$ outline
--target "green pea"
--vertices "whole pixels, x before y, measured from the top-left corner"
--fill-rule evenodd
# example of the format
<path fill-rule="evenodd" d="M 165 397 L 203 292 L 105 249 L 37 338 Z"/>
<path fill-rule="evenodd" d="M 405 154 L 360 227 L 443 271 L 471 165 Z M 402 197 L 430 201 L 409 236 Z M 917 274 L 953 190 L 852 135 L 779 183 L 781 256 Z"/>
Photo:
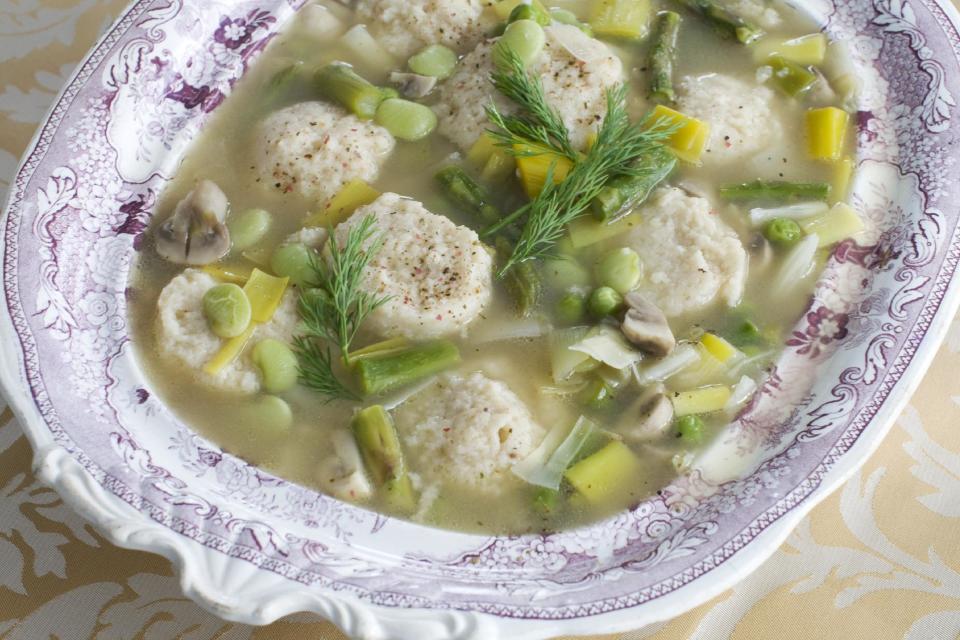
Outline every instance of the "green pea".
<path fill-rule="evenodd" d="M 519 59 L 525 67 L 530 65 L 540 54 L 546 43 L 546 37 L 542 27 L 536 22 L 532 20 L 519 20 L 509 24 L 506 28 L 503 35 L 497 40 L 493 50 L 493 59 L 496 65 L 500 67 L 506 66 L 508 61 L 507 52 L 512 51 Z"/>
<path fill-rule="evenodd" d="M 401 99 L 391 98 L 383 101 L 378 108 L 374 118 L 376 123 L 384 127 L 394 136 L 403 140 L 410 141 L 420 140 L 433 132 L 437 125 L 437 116 L 430 108 L 424 105 Z"/>
<path fill-rule="evenodd" d="M 295 354 L 288 346 L 279 340 L 268 338 L 257 343 L 254 347 L 251 354 L 252 360 L 260 371 L 263 388 L 270 393 L 277 393 L 285 391 L 296 385 L 299 375 L 298 362 Z"/>
<path fill-rule="evenodd" d="M 678 437 L 687 443 L 693 445 L 698 444 L 703 440 L 705 428 L 703 420 L 698 415 L 686 415 L 677 419 L 676 426 Z"/>
<path fill-rule="evenodd" d="M 533 3 L 529 4 L 519 4 L 510 13 L 508 19 L 508 23 L 512 23 L 521 20 L 531 20 L 542 26 L 548 26 L 552 20 L 550 14 L 546 13 L 538 3 Z"/>
<path fill-rule="evenodd" d="M 271 216 L 265 209 L 252 208 L 235 215 L 231 215 L 227 221 L 227 225 L 233 249 L 243 251 L 253 246 L 263 239 L 270 227 L 272 221 Z"/>
<path fill-rule="evenodd" d="M 587 300 L 586 295 L 577 291 L 568 291 L 557 301 L 555 311 L 557 317 L 560 322 L 571 325 L 579 323 L 583 318 L 586 312 Z"/>
<path fill-rule="evenodd" d="M 275 275 L 282 277 L 289 277 L 292 284 L 302 288 L 309 286 L 313 282 L 315 275 L 313 266 L 313 259 L 312 250 L 299 242 L 278 247 L 273 253 L 270 259 L 270 266 Z"/>
<path fill-rule="evenodd" d="M 788 218 L 776 218 L 767 223 L 763 232 L 765 237 L 772 243 L 778 246 L 784 247 L 788 247 L 797 243 L 803 235 L 803 231 L 796 221 Z"/>
<path fill-rule="evenodd" d="M 625 294 L 635 288 L 641 278 L 641 264 L 639 256 L 634 250 L 624 247 L 609 253 L 602 258 L 597 267 L 597 277 L 600 284 L 612 288 L 621 294 Z"/>
<path fill-rule="evenodd" d="M 279 397 L 271 395 L 264 395 L 255 399 L 246 412 L 244 422 L 250 424 L 254 429 L 271 433 L 280 436 L 286 433 L 293 424 L 293 414 L 289 404 Z"/>
<path fill-rule="evenodd" d="M 244 332 L 250 324 L 252 313 L 250 301 L 242 288 L 235 284 L 229 283 L 214 286 L 205 293 L 202 302 L 204 315 L 212 332 L 220 338 L 232 338 L 238 336 Z"/>
<path fill-rule="evenodd" d="M 591 312 L 598 317 L 602 317 L 613 314 L 620 308 L 623 303 L 623 298 L 617 291 L 605 285 L 594 290 L 591 294 L 589 301 L 589 307 Z"/>
<path fill-rule="evenodd" d="M 435 44 L 426 47 L 408 60 L 408 67 L 415 73 L 422 75 L 435 77 L 441 80 L 448 78 L 455 71 L 458 60 L 456 53 L 443 45 Z"/>

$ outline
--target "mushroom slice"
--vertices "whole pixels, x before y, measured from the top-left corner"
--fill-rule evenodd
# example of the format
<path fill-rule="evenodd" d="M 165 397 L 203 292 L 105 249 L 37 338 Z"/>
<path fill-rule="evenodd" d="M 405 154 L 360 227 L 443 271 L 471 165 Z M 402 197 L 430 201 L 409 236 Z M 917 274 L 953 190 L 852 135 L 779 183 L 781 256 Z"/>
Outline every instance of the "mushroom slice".
<path fill-rule="evenodd" d="M 621 327 L 622 332 L 629 342 L 654 357 L 662 357 L 667 355 L 672 351 L 676 344 L 675 338 L 662 311 L 655 305 L 651 303 L 636 292 L 630 292 L 624 297 L 627 308 Z"/>
<path fill-rule="evenodd" d="M 390 73 L 390 81 L 398 86 L 400 93 L 407 98 L 422 98 L 429 94 L 437 84 L 437 77 L 422 75 L 414 73 L 396 72 Z"/>
<path fill-rule="evenodd" d="M 352 434 L 345 430 L 336 430 L 331 435 L 331 442 L 334 452 L 320 463 L 317 474 L 318 480 L 328 494 L 340 499 L 353 502 L 359 502 L 367 499 L 373 494 L 373 489 L 364 471 L 362 459 L 354 438 Z"/>
<path fill-rule="evenodd" d="M 627 438 L 634 441 L 642 442 L 657 439 L 666 434 L 673 421 L 674 415 L 673 405 L 668 397 L 663 384 L 655 384 L 645 390 L 626 412 L 620 423 L 619 431 Z"/>
<path fill-rule="evenodd" d="M 231 246 L 228 229 L 224 223 L 229 207 L 229 203 L 225 194 L 213 181 L 203 180 L 178 203 L 173 213 L 160 227 L 157 232 L 156 245 L 158 254 L 165 259 L 178 264 L 203 265 L 216 261 L 228 252 Z"/>

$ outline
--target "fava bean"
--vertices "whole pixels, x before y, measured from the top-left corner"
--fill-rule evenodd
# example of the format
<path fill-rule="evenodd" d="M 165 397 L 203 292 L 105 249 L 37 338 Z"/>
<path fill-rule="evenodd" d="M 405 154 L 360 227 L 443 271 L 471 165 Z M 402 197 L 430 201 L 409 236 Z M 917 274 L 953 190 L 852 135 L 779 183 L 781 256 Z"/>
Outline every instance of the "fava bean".
<path fill-rule="evenodd" d="M 253 208 L 228 217 L 227 224 L 233 249 L 237 251 L 242 251 L 250 248 L 262 240 L 270 228 L 272 220 L 270 215 L 265 209 Z"/>
<path fill-rule="evenodd" d="M 507 52 L 511 50 L 524 65 L 528 66 L 534 61 L 544 48 L 546 41 L 546 37 L 543 29 L 536 21 L 523 19 L 510 23 L 506 28 L 503 35 L 495 44 L 493 50 L 493 60 L 497 66 L 505 66 L 508 61 Z"/>
<path fill-rule="evenodd" d="M 274 274 L 281 277 L 289 277 L 292 284 L 302 288 L 311 284 L 315 276 L 312 261 L 311 249 L 300 243 L 279 246 L 273 253 L 270 260 L 270 267 Z"/>
<path fill-rule="evenodd" d="M 285 391 L 293 387 L 297 382 L 299 376 L 298 363 L 296 356 L 288 346 L 279 340 L 268 338 L 257 343 L 254 347 L 251 354 L 252 360 L 259 369 L 263 388 L 270 393 L 277 393 Z"/>
<path fill-rule="evenodd" d="M 203 297 L 202 306 L 204 315 L 212 332 L 220 338 L 232 338 L 240 335 L 246 330 L 251 320 L 252 308 L 249 300 L 243 289 L 234 283 L 218 284 L 208 290 Z"/>
<path fill-rule="evenodd" d="M 625 294 L 635 288 L 641 277 L 641 265 L 639 256 L 634 250 L 624 247 L 610 253 L 603 257 L 597 267 L 597 277 L 600 284 L 611 288 L 621 294 Z"/>
<path fill-rule="evenodd" d="M 293 415 L 290 406 L 281 398 L 271 395 L 264 395 L 255 399 L 247 411 L 245 422 L 250 423 L 255 430 L 269 432 L 278 436 L 282 435 L 289 430 L 293 422 Z"/>

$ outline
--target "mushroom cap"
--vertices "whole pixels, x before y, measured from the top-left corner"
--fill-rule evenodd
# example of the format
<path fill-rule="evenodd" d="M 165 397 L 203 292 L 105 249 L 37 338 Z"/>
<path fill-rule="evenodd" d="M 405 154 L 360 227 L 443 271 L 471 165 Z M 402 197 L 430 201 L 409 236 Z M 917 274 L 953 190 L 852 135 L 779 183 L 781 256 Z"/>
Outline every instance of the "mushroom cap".
<path fill-rule="evenodd" d="M 229 202 L 223 191 L 211 180 L 201 180 L 177 205 L 173 213 L 157 230 L 156 247 L 159 255 L 170 262 L 189 265 L 204 265 L 218 260 L 229 251 L 231 246 L 229 232 L 224 222 L 229 208 Z"/>
<path fill-rule="evenodd" d="M 403 72 L 392 72 L 390 75 L 390 81 L 398 86 L 400 93 L 407 98 L 421 98 L 426 96 L 433 90 L 437 83 L 437 78 L 420 74 Z"/>
<path fill-rule="evenodd" d="M 655 305 L 636 292 L 629 292 L 624 299 L 627 309 L 621 324 L 621 329 L 627 340 L 640 349 L 655 357 L 662 357 L 668 355 L 676 345 L 676 340 L 662 311 Z"/>

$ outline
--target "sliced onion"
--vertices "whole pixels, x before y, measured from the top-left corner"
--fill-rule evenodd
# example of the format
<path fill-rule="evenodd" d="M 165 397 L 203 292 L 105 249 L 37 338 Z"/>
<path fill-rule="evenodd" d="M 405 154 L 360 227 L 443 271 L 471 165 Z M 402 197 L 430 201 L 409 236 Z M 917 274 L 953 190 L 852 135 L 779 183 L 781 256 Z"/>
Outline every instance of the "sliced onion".
<path fill-rule="evenodd" d="M 802 239 L 784 258 L 779 270 L 771 284 L 771 290 L 775 296 L 784 297 L 793 292 L 797 285 L 810 273 L 814 266 L 815 255 L 819 245 L 819 237 L 815 234 L 809 234 Z"/>
<path fill-rule="evenodd" d="M 591 331 L 585 338 L 569 347 L 570 350 L 586 354 L 595 360 L 603 363 L 618 370 L 625 369 L 638 362 L 642 359 L 642 354 L 631 346 L 626 340 L 621 332 L 611 327 L 603 326 Z"/>
<path fill-rule="evenodd" d="M 637 381 L 641 386 L 665 380 L 680 371 L 700 361 L 701 357 L 699 351 L 692 345 L 687 342 L 678 346 L 667 356 L 647 367 L 637 370 L 635 376 Z"/>
<path fill-rule="evenodd" d="M 539 318 L 532 317 L 530 318 L 520 319 L 509 322 L 495 324 L 491 323 L 480 326 L 471 335 L 475 342 L 480 344 L 518 339 L 540 338 L 547 332 L 547 325 Z"/>
<path fill-rule="evenodd" d="M 541 445 L 529 455 L 511 468 L 513 473 L 530 484 L 558 490 L 564 473 L 583 446 L 585 442 L 597 432 L 598 428 L 591 420 L 581 416 L 568 433 L 562 428 L 554 428 L 547 435 Z M 562 437 L 562 443 L 556 444 Z"/>
<path fill-rule="evenodd" d="M 734 412 L 749 401 L 757 389 L 757 383 L 751 378 L 747 376 L 742 376 L 739 381 L 734 387 L 730 397 L 724 408 L 726 412 Z"/>
<path fill-rule="evenodd" d="M 611 55 L 602 44 L 586 35 L 581 29 L 575 26 L 559 23 L 555 23 L 544 28 L 548 37 L 565 50 L 574 58 L 588 64 Z"/>

